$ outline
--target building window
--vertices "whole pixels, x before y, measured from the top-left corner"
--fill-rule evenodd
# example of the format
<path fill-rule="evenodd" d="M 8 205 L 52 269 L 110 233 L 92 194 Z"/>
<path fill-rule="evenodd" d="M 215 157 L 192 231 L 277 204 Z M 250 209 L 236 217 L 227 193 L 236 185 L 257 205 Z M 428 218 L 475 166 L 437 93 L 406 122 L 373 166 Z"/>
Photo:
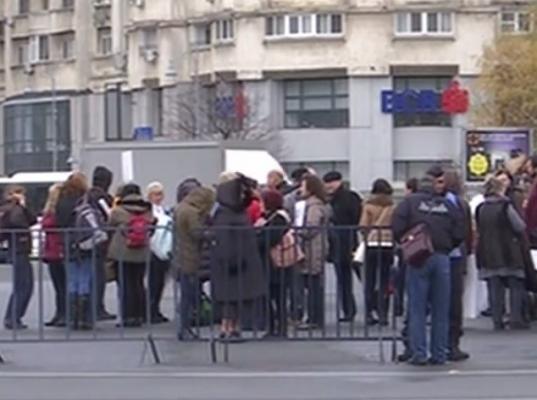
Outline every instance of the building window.
<path fill-rule="evenodd" d="M 104 112 L 105 118 L 105 139 L 108 141 L 133 140 L 131 93 L 122 92 L 119 87 L 114 87 L 106 91 L 105 94 L 104 104 L 105 108 Z"/>
<path fill-rule="evenodd" d="M 58 36 L 58 40 L 59 46 L 58 45 L 59 53 L 59 58 L 63 60 L 69 60 L 74 58 L 74 47 L 75 35 L 72 33 L 66 33 Z"/>
<path fill-rule="evenodd" d="M 215 22 L 215 37 L 217 42 L 231 42 L 234 38 L 234 22 L 231 18 L 226 20 L 220 20 Z"/>
<path fill-rule="evenodd" d="M 68 160 L 70 156 L 70 103 L 66 99 L 53 104 L 51 101 L 30 104 L 10 105 L 4 107 L 5 157 L 5 173 L 10 174 L 23 171 L 51 171 L 53 166 L 53 152 L 57 151 L 59 170 L 69 170 Z"/>
<path fill-rule="evenodd" d="M 265 33 L 267 37 L 289 37 L 330 36 L 343 34 L 343 18 L 341 14 L 304 14 L 302 15 L 280 15 L 267 17 L 265 21 Z"/>
<path fill-rule="evenodd" d="M 38 36 L 32 36 L 30 39 L 30 62 L 35 63 L 35 62 L 46 61 L 50 59 L 50 45 L 49 36 L 42 35 Z"/>
<path fill-rule="evenodd" d="M 41 7 L 43 11 L 49 10 L 49 0 L 41 0 L 41 6 L 43 7 Z"/>
<path fill-rule="evenodd" d="M 505 11 L 501 13 L 500 20 L 500 25 L 502 33 L 529 33 L 532 29 L 531 14 L 527 12 L 513 11 Z"/>
<path fill-rule="evenodd" d="M 196 47 L 205 47 L 211 45 L 211 25 L 208 23 L 204 23 L 200 24 L 193 25 L 193 30 L 192 45 Z"/>
<path fill-rule="evenodd" d="M 394 161 L 394 180 L 400 182 L 404 182 L 412 178 L 417 178 L 419 179 L 425 175 L 430 168 L 436 165 L 440 165 L 447 169 L 453 168 L 454 166 L 453 162 L 449 160 L 422 160 L 418 161 Z"/>
<path fill-rule="evenodd" d="M 62 0 L 62 7 L 65 9 L 73 9 L 74 7 L 74 0 Z"/>
<path fill-rule="evenodd" d="M 18 3 L 18 8 L 19 14 L 28 14 L 30 11 L 30 0 L 19 0 Z"/>
<path fill-rule="evenodd" d="M 14 51 L 13 56 L 13 66 L 21 66 L 26 64 L 29 60 L 28 56 L 29 44 L 28 40 L 24 39 L 13 40 L 13 47 Z"/>
<path fill-rule="evenodd" d="M 97 53 L 102 56 L 112 55 L 112 37 L 111 28 L 104 27 L 97 29 Z"/>
<path fill-rule="evenodd" d="M 400 127 L 433 126 L 448 127 L 452 125 L 451 116 L 443 112 L 419 112 L 415 113 L 398 113 L 394 114 L 394 127 Z M 397 92 L 403 92 L 409 90 L 419 91 L 422 90 L 432 90 L 436 92 L 439 98 L 443 90 L 447 89 L 452 80 L 452 77 L 394 77 L 394 90 Z M 417 104 L 416 107 L 409 107 L 411 110 L 417 108 Z M 408 100 L 413 100 L 410 95 Z"/>
<path fill-rule="evenodd" d="M 349 123 L 348 88 L 348 79 L 317 79 L 315 80 L 290 80 L 284 82 L 285 102 L 285 128 L 332 128 L 347 127 Z"/>
<path fill-rule="evenodd" d="M 140 37 L 141 47 L 144 49 L 157 49 L 158 47 L 158 31 L 156 28 L 148 27 L 149 28 L 145 28 L 140 31 Z"/>
<path fill-rule="evenodd" d="M 395 32 L 396 36 L 450 36 L 454 34 L 454 12 L 401 12 L 396 14 L 395 19 Z"/>

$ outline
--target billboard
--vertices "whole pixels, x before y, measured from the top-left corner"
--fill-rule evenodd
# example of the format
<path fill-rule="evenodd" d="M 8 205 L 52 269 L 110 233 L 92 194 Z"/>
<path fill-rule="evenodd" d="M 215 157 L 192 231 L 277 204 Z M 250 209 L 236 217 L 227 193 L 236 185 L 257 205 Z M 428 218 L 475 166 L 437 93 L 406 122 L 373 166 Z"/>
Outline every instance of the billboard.
<path fill-rule="evenodd" d="M 491 173 L 497 169 L 502 167 L 508 160 L 515 158 L 522 154 L 529 155 L 531 147 L 531 129 L 526 129 L 492 128 L 490 129 L 478 129 L 466 131 L 465 141 L 466 143 L 466 176 L 467 180 L 476 182 L 483 181 Z"/>

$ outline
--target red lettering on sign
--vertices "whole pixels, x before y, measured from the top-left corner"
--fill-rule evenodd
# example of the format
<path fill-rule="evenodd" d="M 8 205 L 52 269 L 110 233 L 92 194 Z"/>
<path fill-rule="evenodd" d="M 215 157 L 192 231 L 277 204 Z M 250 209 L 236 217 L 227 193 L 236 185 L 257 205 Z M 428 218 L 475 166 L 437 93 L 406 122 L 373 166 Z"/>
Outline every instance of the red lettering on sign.
<path fill-rule="evenodd" d="M 466 113 L 469 108 L 469 92 L 465 89 L 461 88 L 460 83 L 455 80 L 450 83 L 448 88 L 442 93 L 442 100 L 441 98 L 442 109 L 445 113 L 452 114 L 457 114 Z"/>

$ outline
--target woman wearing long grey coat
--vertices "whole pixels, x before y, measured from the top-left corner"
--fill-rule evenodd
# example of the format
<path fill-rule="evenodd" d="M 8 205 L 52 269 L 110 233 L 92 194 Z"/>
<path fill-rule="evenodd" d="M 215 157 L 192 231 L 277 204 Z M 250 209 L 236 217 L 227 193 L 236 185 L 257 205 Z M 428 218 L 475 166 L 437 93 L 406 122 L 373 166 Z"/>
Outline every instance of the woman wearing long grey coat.
<path fill-rule="evenodd" d="M 217 207 L 213 217 L 213 229 L 215 237 L 211 266 L 211 278 L 213 294 L 213 299 L 217 301 L 222 310 L 223 316 L 221 331 L 221 337 L 236 337 L 240 336 L 239 326 L 240 314 L 252 305 L 253 301 L 266 294 L 266 278 L 263 271 L 261 258 L 258 252 L 255 230 L 249 221 L 246 211 L 250 201 L 250 192 L 247 181 L 243 176 L 220 185 L 217 190 Z"/>
<path fill-rule="evenodd" d="M 307 309 L 307 321 L 299 324 L 298 328 L 306 330 L 320 328 L 324 325 L 324 294 L 323 279 L 324 269 L 328 252 L 328 243 L 327 226 L 329 219 L 329 210 L 326 200 L 326 195 L 323 183 L 317 176 L 307 176 L 303 183 L 301 191 L 306 201 L 306 209 L 304 219 L 304 227 L 299 233 L 306 260 L 299 266 L 301 275 L 298 299 L 299 303 L 304 303 L 307 297 L 307 305 L 301 304 L 298 308 Z"/>

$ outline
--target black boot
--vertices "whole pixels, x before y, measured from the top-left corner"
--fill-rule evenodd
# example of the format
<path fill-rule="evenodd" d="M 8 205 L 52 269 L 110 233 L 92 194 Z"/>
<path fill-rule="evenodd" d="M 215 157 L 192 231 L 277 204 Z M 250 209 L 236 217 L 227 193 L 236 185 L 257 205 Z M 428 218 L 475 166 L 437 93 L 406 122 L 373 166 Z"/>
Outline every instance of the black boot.
<path fill-rule="evenodd" d="M 71 295 L 70 297 L 69 310 L 69 319 L 67 322 L 70 329 L 74 330 L 78 330 L 79 328 L 79 320 L 80 316 L 79 309 L 79 297 L 76 295 Z"/>
<path fill-rule="evenodd" d="M 92 316 L 91 307 L 90 296 L 81 296 L 79 299 L 80 323 L 80 330 L 92 330 L 93 328 Z"/>

